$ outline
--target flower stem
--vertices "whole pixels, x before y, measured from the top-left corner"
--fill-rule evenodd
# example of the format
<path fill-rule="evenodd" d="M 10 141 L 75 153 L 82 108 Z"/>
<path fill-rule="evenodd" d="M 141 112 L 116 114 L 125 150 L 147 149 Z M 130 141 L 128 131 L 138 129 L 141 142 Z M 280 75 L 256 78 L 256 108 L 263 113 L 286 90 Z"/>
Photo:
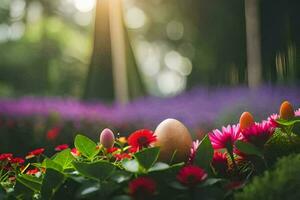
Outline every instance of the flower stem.
<path fill-rule="evenodd" d="M 227 148 L 227 151 L 232 161 L 234 169 L 235 169 L 236 172 L 238 169 L 237 165 L 234 158 L 233 152 L 228 150 Z"/>

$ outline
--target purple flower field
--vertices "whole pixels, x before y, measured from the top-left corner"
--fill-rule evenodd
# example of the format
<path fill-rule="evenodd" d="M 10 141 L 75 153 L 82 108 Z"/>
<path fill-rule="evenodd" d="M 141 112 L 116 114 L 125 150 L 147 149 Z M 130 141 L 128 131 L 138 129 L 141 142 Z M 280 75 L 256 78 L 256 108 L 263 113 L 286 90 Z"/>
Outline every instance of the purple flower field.
<path fill-rule="evenodd" d="M 125 106 L 115 105 L 108 105 L 101 103 L 94 103 L 82 102 L 74 99 L 26 97 L 18 99 L 0 99 L 0 115 L 3 117 L 22 118 L 33 117 L 47 117 L 56 113 L 64 120 L 80 123 L 82 119 L 93 123 L 100 122 L 117 126 L 137 124 L 136 126 L 154 128 L 162 120 L 168 118 L 175 118 L 180 120 L 192 129 L 203 129 L 218 128 L 220 125 L 237 122 L 240 113 L 246 110 L 252 112 L 257 120 L 268 117 L 268 115 L 277 111 L 280 104 L 283 100 L 288 100 L 293 103 L 300 102 L 300 90 L 296 88 L 286 87 L 263 87 L 254 91 L 251 91 L 244 87 L 230 88 L 222 87 L 224 88 L 196 88 L 190 91 L 175 97 L 162 99 L 157 97 L 147 97 L 136 100 Z M 299 106 L 295 104 L 295 108 Z"/>

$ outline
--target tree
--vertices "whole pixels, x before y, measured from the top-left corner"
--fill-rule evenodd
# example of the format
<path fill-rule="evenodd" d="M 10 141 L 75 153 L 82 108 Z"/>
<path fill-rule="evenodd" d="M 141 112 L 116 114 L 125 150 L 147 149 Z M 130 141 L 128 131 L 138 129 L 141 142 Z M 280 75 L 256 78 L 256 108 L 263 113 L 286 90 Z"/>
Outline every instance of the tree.
<path fill-rule="evenodd" d="M 248 84 L 250 88 L 254 88 L 260 85 L 262 81 L 262 70 L 261 49 L 261 45 L 260 22 L 260 13 L 259 15 L 260 10 L 259 8 L 260 0 L 245 0 L 245 16 L 246 24 L 247 46 L 247 66 L 248 80 Z"/>
<path fill-rule="evenodd" d="M 94 33 L 94 45 L 84 94 L 84 99 L 99 99 L 108 101 L 115 100 L 120 103 L 125 103 L 130 99 L 144 94 L 144 87 L 136 64 L 134 58 L 127 31 L 125 29 L 122 17 L 122 6 L 120 0 L 98 0 L 96 6 L 96 11 Z"/>

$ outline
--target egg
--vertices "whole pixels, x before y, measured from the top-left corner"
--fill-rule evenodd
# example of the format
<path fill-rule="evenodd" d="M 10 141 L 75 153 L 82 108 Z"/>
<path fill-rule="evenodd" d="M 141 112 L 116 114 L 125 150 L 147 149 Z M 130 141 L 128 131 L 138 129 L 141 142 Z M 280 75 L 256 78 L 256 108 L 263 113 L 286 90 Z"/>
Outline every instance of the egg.
<path fill-rule="evenodd" d="M 160 147 L 160 151 L 159 160 L 163 162 L 170 163 L 171 159 L 173 162 L 184 162 L 188 160 L 188 157 L 190 153 L 190 150 L 192 146 L 192 139 L 190 134 L 187 128 L 179 121 L 175 119 L 167 119 L 163 121 L 157 126 L 157 127 L 154 133 L 155 134 L 157 138 L 157 142 L 153 145 L 155 146 L 159 146 Z M 172 159 L 173 154 L 174 156 L 174 152 L 176 152 L 174 157 L 173 160 Z"/>
<path fill-rule="evenodd" d="M 254 119 L 251 113 L 249 112 L 246 112 L 242 113 L 242 114 L 239 121 L 240 127 L 241 129 L 245 129 L 250 127 L 251 126 L 255 123 Z"/>
<path fill-rule="evenodd" d="M 288 120 L 292 119 L 295 115 L 294 113 L 294 109 L 291 103 L 287 101 L 285 101 L 281 104 L 280 111 L 280 118 L 283 119 Z"/>
<path fill-rule="evenodd" d="M 104 145 L 103 146 L 103 147 L 108 148 L 109 148 L 113 147 L 115 140 L 114 134 L 113 133 L 110 129 L 106 128 L 101 132 L 100 137 L 100 144 Z"/>

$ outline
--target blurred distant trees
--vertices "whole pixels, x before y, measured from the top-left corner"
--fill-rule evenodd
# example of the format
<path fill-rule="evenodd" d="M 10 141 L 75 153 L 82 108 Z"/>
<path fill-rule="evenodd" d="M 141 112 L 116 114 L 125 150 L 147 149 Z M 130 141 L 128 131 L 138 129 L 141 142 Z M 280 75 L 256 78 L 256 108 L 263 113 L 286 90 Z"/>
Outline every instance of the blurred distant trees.
<path fill-rule="evenodd" d="M 111 50 L 109 34 L 104 13 L 97 7 L 94 17 L 92 12 L 78 12 L 73 5 L 73 1 L 57 0 L 0 0 L 0 96 L 18 96 L 26 94 L 39 95 L 56 95 L 82 97 L 89 99 L 97 99 L 110 100 L 114 98 L 112 72 Z M 135 1 L 125 0 L 125 4 L 138 8 L 145 13 L 145 25 L 141 28 L 132 31 L 130 27 L 125 33 L 127 54 L 127 61 L 131 63 L 127 72 L 129 89 L 132 97 L 139 95 L 145 81 L 148 90 L 153 90 L 155 94 L 161 94 L 159 90 L 175 87 L 173 82 L 168 82 L 171 74 L 185 87 L 190 88 L 196 85 L 228 85 L 247 84 L 248 75 L 247 68 L 245 0 L 209 0 L 141 0 Z M 258 0 L 261 42 L 262 70 L 262 82 L 269 84 L 296 84 L 300 82 L 300 5 L 299 0 Z M 189 66 L 182 71 L 182 66 L 173 66 L 177 58 Z M 137 64 L 142 72 L 142 76 L 138 75 Z M 100 4 L 108 0 L 99 0 Z"/>

